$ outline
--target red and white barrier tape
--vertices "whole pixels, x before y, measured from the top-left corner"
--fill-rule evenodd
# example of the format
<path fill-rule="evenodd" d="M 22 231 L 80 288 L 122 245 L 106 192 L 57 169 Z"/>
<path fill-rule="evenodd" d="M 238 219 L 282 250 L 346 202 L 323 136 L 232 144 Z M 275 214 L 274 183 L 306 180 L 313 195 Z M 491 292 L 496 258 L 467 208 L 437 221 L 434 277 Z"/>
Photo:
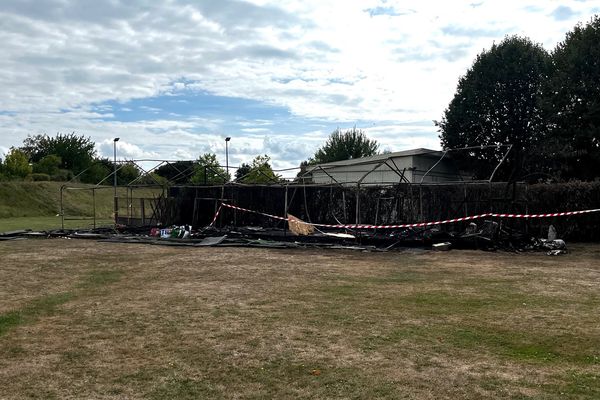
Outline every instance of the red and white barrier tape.
<path fill-rule="evenodd" d="M 566 212 L 539 214 L 517 214 L 495 213 L 487 213 L 471 216 L 457 218 L 439 221 L 425 222 L 408 224 L 386 225 L 352 224 L 340 224 L 336 225 L 328 224 L 318 224 L 306 222 L 301 223 L 318 227 L 324 227 L 346 229 L 395 229 L 402 228 L 423 227 L 467 221 L 489 217 L 502 218 L 542 218 L 566 216 L 576 215 L 600 212 L 600 209 L 591 209 L 587 210 L 573 211 Z M 221 205 L 229 208 L 261 215 L 278 220 L 288 221 L 288 218 L 269 214 L 247 209 L 225 203 L 221 203 Z M 215 222 L 221 208 L 221 206 L 215 216 L 211 225 Z"/>
<path fill-rule="evenodd" d="M 218 209 L 212 221 L 209 226 L 213 226 L 216 221 L 221 210 L 224 204 L 225 203 L 221 203 L 221 204 Z"/>

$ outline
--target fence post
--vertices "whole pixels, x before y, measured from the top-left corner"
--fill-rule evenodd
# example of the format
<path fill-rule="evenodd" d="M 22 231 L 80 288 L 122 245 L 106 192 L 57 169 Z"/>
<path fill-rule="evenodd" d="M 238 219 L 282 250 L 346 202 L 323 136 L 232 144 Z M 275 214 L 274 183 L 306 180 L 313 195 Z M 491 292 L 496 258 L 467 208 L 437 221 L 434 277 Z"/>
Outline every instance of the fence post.
<path fill-rule="evenodd" d="M 360 224 L 360 184 L 357 184 L 356 193 L 356 204 L 355 217 L 355 221 L 358 229 L 358 225 Z"/>
<path fill-rule="evenodd" d="M 464 202 L 464 215 L 465 217 L 468 216 L 468 207 L 467 200 L 468 202 L 467 192 L 467 188 L 466 183 L 463 184 L 464 196 L 463 200 Z"/>
<path fill-rule="evenodd" d="M 118 213 L 119 207 L 119 203 L 118 198 L 116 195 L 114 198 L 114 214 L 115 228 L 118 223 L 118 219 L 119 211 Z"/>
<path fill-rule="evenodd" d="M 284 206 L 284 218 L 287 218 L 288 204 L 288 185 L 285 186 Z M 284 237 L 287 236 L 287 222 L 284 221 Z"/>
<path fill-rule="evenodd" d="M 64 230 L 64 217 L 63 198 L 63 194 L 65 186 L 63 184 L 60 189 L 60 206 L 61 224 L 61 229 Z"/>
<path fill-rule="evenodd" d="M 419 188 L 419 204 L 420 210 L 419 214 L 420 216 L 419 218 L 420 222 L 423 222 L 423 200 L 422 187 L 420 183 Z"/>
<path fill-rule="evenodd" d="M 342 188 L 342 194 L 343 210 L 344 222 L 345 224 L 348 223 L 347 213 L 347 209 L 345 192 L 345 188 Z"/>
<path fill-rule="evenodd" d="M 96 229 L 96 203 L 95 188 L 92 188 L 93 206 L 93 228 Z"/>

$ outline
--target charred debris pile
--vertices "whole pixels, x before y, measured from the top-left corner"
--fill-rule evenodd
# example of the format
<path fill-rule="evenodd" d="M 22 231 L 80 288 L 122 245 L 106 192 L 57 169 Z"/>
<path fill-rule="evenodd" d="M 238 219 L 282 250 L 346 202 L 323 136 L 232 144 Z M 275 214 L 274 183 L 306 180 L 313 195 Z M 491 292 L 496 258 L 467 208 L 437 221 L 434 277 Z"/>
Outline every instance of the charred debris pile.
<path fill-rule="evenodd" d="M 120 207 L 116 226 L 89 230 L 56 230 L 45 232 L 17 231 L 0 234 L 0 240 L 13 240 L 30 237 L 58 237 L 92 239 L 115 242 L 144 243 L 177 246 L 237 246 L 283 248 L 307 247 L 352 249 L 370 251 L 390 251 L 407 248 L 416 248 L 440 250 L 465 249 L 520 251 L 545 251 L 552 255 L 566 252 L 564 239 L 575 241 L 600 240 L 600 208 L 600 182 L 533 185 L 518 183 L 484 182 L 461 182 L 457 183 L 419 184 L 403 183 L 383 186 L 287 184 L 257 185 L 230 184 L 213 186 L 172 186 L 160 196 L 152 199 L 122 198 L 114 199 Z M 543 218 L 529 218 L 535 214 L 577 210 L 595 211 L 584 216 L 573 216 L 557 217 L 553 214 L 545 214 Z M 136 218 L 136 200 L 143 200 L 139 208 L 152 211 Z M 512 213 L 520 218 L 504 218 L 496 212 Z"/>
<path fill-rule="evenodd" d="M 491 220 L 482 220 L 465 224 L 461 230 L 449 229 L 439 226 L 399 229 L 366 230 L 362 229 L 328 230 L 316 229 L 298 234 L 293 231 L 297 229 L 291 223 L 284 229 L 280 228 L 253 226 L 238 227 L 234 226 L 214 227 L 210 226 L 196 230 L 188 225 L 165 228 L 152 226 L 134 227 L 120 226 L 81 230 L 62 230 L 40 231 L 22 230 L 0 233 L 0 240 L 20 240 L 30 238 L 52 238 L 85 239 L 103 242 L 198 247 L 225 247 L 296 248 L 342 249 L 364 251 L 399 251 L 407 249 L 428 249 L 442 251 L 453 249 L 476 249 L 488 251 L 502 250 L 515 252 L 544 251 L 549 255 L 559 255 L 567 252 L 565 241 L 557 238 L 556 231 L 552 225 L 547 238 L 540 238 L 513 229 L 499 222 Z"/>

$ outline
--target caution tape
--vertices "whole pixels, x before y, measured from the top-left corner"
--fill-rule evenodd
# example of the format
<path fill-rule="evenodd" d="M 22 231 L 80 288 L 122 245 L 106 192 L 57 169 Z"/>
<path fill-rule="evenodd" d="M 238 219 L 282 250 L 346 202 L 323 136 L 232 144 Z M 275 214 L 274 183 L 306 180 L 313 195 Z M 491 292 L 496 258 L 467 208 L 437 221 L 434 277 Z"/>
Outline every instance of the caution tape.
<path fill-rule="evenodd" d="M 586 210 L 539 214 L 518 214 L 496 213 L 487 213 L 476 215 L 445 220 L 406 224 L 384 225 L 358 224 L 319 224 L 302 221 L 297 222 L 318 227 L 350 229 L 395 229 L 404 228 L 425 227 L 473 220 L 492 217 L 495 218 L 513 218 L 530 219 L 569 216 L 600 212 L 600 209 L 590 209 Z M 243 208 L 225 203 L 221 203 L 221 205 L 228 208 L 260 215 L 279 220 L 288 221 L 288 218 L 260 212 Z M 215 222 L 221 208 L 221 206 L 215 216 L 211 225 Z"/>
<path fill-rule="evenodd" d="M 215 223 L 217 219 L 224 204 L 222 203 L 219 207 L 212 221 L 209 226 L 213 226 Z"/>

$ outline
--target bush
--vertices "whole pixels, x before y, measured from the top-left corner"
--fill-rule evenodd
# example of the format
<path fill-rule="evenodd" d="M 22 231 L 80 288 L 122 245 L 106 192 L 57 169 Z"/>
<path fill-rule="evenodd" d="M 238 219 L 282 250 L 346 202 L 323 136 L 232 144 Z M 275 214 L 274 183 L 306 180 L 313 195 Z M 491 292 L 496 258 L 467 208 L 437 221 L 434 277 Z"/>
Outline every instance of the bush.
<path fill-rule="evenodd" d="M 97 161 L 86 170 L 79 178 L 80 181 L 84 183 L 97 184 L 105 178 L 111 173 L 111 169 L 107 166 L 101 162 Z M 104 181 L 104 184 L 111 184 L 113 180 L 108 179 Z"/>
<path fill-rule="evenodd" d="M 166 186 L 168 183 L 168 179 L 161 176 L 153 172 L 151 173 L 146 175 L 141 178 L 138 182 L 139 184 L 146 185 L 159 185 Z"/>
<path fill-rule="evenodd" d="M 33 164 L 33 172 L 36 173 L 51 175 L 55 175 L 59 172 L 62 161 L 60 157 L 56 155 L 52 154 L 44 157 L 37 163 Z"/>
<path fill-rule="evenodd" d="M 31 175 L 31 179 L 34 181 L 50 181 L 51 179 L 50 175 L 49 175 L 45 173 L 34 173 L 32 174 Z"/>
<path fill-rule="evenodd" d="M 12 178 L 20 178 L 22 179 L 26 177 L 32 172 L 32 168 L 29 164 L 29 162 L 26 154 L 20 150 L 13 148 L 12 147 L 10 151 L 4 161 L 3 172 L 8 176 Z"/>
<path fill-rule="evenodd" d="M 68 170 L 59 170 L 58 174 L 51 175 L 50 178 L 53 181 L 68 181 L 72 179 L 74 175 L 73 175 L 72 171 Z"/>

